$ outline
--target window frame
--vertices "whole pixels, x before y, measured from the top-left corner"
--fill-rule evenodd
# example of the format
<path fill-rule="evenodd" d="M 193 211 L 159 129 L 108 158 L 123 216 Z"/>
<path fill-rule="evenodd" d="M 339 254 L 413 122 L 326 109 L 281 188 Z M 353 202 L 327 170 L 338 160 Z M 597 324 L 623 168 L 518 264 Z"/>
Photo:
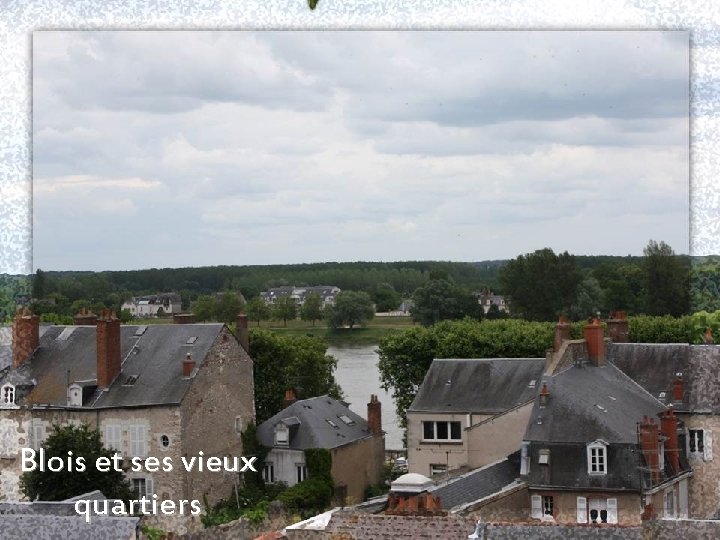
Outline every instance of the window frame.
<path fill-rule="evenodd" d="M 153 481 L 152 477 L 146 476 L 148 477 L 135 477 L 131 479 L 133 487 L 138 494 L 138 498 L 141 500 L 144 498 L 151 499 L 154 492 L 154 488 Z M 138 484 L 142 481 L 144 488 L 142 494 L 140 490 L 136 485 L 136 481 Z"/>
<path fill-rule="evenodd" d="M 275 478 L 274 463 L 272 462 L 265 462 L 263 465 L 263 471 L 262 473 L 264 482 L 272 484 L 276 482 Z"/>
<path fill-rule="evenodd" d="M 588 444 L 586 448 L 587 456 L 587 470 L 589 475 L 598 476 L 607 475 L 608 467 L 608 445 L 603 441 L 598 440 Z"/>
<path fill-rule="evenodd" d="M 463 443 L 462 430 L 462 422 L 458 420 L 423 420 L 421 423 L 422 435 L 421 442 L 440 443 Z M 447 438 L 438 438 L 439 431 L 437 425 L 444 425 L 445 434 L 447 434 Z M 432 424 L 432 438 L 427 438 L 428 431 L 426 427 Z M 454 433 L 460 437 L 458 438 L 453 438 Z"/>
<path fill-rule="evenodd" d="M 17 398 L 15 385 L 10 383 L 6 383 L 0 387 L 0 406 L 5 407 L 17 407 L 16 398 Z M 5 398 L 7 394 L 8 398 Z"/>
<path fill-rule="evenodd" d="M 308 475 L 307 466 L 305 463 L 296 463 L 295 465 L 296 479 L 296 483 L 299 483 L 307 479 L 308 479 Z"/>

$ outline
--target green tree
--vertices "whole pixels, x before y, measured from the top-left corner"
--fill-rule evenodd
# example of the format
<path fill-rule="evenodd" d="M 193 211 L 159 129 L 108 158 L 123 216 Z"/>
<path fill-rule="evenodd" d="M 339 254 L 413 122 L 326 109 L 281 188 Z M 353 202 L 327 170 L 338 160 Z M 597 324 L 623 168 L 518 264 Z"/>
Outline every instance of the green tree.
<path fill-rule="evenodd" d="M 305 321 L 312 321 L 314 327 L 316 321 L 322 319 L 323 315 L 322 303 L 322 299 L 319 294 L 314 293 L 305 297 L 305 300 L 301 308 L 300 313 L 301 319 Z"/>
<path fill-rule="evenodd" d="M 499 278 L 504 294 L 509 295 L 511 308 L 513 315 L 536 321 L 553 321 L 561 314 L 567 312 L 576 299 L 578 285 L 583 278 L 574 257 L 565 252 L 559 255 L 555 254 L 552 249 L 546 248 L 530 254 L 521 255 L 515 259 L 508 262 L 499 272 Z"/>
<path fill-rule="evenodd" d="M 341 391 L 334 378 L 336 359 L 326 354 L 327 345 L 322 339 L 309 336 L 298 337 L 277 335 L 264 330 L 252 329 L 250 336 L 250 355 L 254 361 L 254 379 L 256 415 L 258 424 L 282 410 L 285 389 L 294 388 L 297 396 L 302 399 L 327 394 L 341 399 Z"/>
<path fill-rule="evenodd" d="M 243 310 L 244 304 L 240 296 L 235 292 L 225 291 L 216 302 L 215 311 L 215 320 L 229 324 L 233 322 L 237 319 L 237 315 Z"/>
<path fill-rule="evenodd" d="M 676 255 L 671 247 L 663 241 L 659 243 L 651 239 L 644 250 L 645 258 L 643 262 L 645 314 L 654 315 L 670 315 L 676 317 L 690 313 L 690 297 L 689 282 L 690 272 L 689 265 L 685 263 Z"/>
<path fill-rule="evenodd" d="M 572 318 L 576 320 L 586 319 L 591 316 L 596 316 L 598 312 L 602 313 L 606 311 L 605 300 L 605 294 L 596 278 L 588 276 L 578 285 L 575 302 L 570 308 L 569 313 Z"/>
<path fill-rule="evenodd" d="M 111 467 L 109 472 L 98 471 L 94 464 L 99 457 L 111 458 L 115 452 L 103 448 L 99 432 L 84 424 L 79 426 L 53 426 L 53 430 L 43 446 L 46 459 L 57 457 L 67 463 L 69 450 L 74 458 L 83 457 L 86 469 L 82 472 L 65 470 L 59 472 L 41 471 L 37 467 L 35 471 L 23 473 L 20 484 L 23 494 L 30 500 L 60 501 L 94 490 L 100 490 L 106 498 L 128 500 L 135 498 L 132 488 L 121 471 L 116 471 Z"/>
<path fill-rule="evenodd" d="M 288 295 L 277 298 L 272 310 L 273 316 L 276 320 L 282 320 L 284 326 L 287 326 L 287 320 L 294 320 L 297 316 L 297 305 L 294 299 Z"/>
<path fill-rule="evenodd" d="M 376 285 L 372 292 L 372 297 L 378 312 L 386 312 L 396 310 L 402 301 L 402 297 L 394 288 L 390 283 L 381 283 Z"/>
<path fill-rule="evenodd" d="M 256 296 L 249 301 L 245 308 L 248 318 L 251 320 L 257 321 L 257 325 L 260 326 L 261 320 L 268 320 L 271 316 L 271 312 L 270 308 L 262 297 Z"/>
<path fill-rule="evenodd" d="M 413 295 L 414 305 L 411 309 L 412 319 L 426 327 L 443 320 L 450 320 L 461 319 L 467 316 L 479 319 L 482 315 L 482 308 L 469 291 L 444 278 L 430 279 L 426 284 L 416 290 Z"/>
<path fill-rule="evenodd" d="M 38 268 L 32 281 L 32 298 L 37 299 L 41 299 L 45 297 L 47 293 L 46 288 L 46 276 L 45 272 Z"/>
<path fill-rule="evenodd" d="M 121 309 L 118 316 L 122 324 L 126 324 L 132 320 L 133 318 L 132 313 L 127 309 Z"/>
<path fill-rule="evenodd" d="M 362 325 L 373 318 L 375 313 L 375 309 L 372 300 L 366 292 L 344 291 L 335 296 L 335 305 L 326 308 L 328 324 L 333 329 L 348 325 L 350 329 L 357 325 Z"/>
<path fill-rule="evenodd" d="M 216 305 L 217 303 L 213 295 L 203 295 L 198 298 L 193 306 L 193 312 L 197 320 L 204 321 L 214 320 L 216 311 Z"/>

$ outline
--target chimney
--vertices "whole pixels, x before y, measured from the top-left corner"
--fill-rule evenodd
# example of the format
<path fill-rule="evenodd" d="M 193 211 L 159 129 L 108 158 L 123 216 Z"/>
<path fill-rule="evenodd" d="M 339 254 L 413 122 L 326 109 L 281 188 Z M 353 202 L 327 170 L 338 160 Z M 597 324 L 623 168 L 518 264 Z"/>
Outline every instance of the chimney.
<path fill-rule="evenodd" d="M 382 418 L 381 403 L 378 399 L 377 395 L 371 394 L 370 401 L 367 405 L 367 418 L 368 426 L 374 435 L 382 435 L 383 432 L 382 427 Z"/>
<path fill-rule="evenodd" d="M 242 312 L 237 315 L 236 325 L 237 331 L 238 341 L 245 351 L 249 353 L 249 343 L 248 322 L 247 315 Z"/>
<path fill-rule="evenodd" d="M 173 324 L 193 324 L 196 322 L 195 317 L 193 313 L 179 313 L 173 315 Z"/>
<path fill-rule="evenodd" d="M 285 390 L 285 392 L 283 402 L 283 408 L 287 408 L 288 407 L 297 401 L 297 398 L 295 392 L 293 388 L 289 388 Z"/>
<path fill-rule="evenodd" d="M 714 343 L 713 332 L 711 327 L 707 327 L 704 337 L 704 343 L 707 345 L 711 345 Z"/>
<path fill-rule="evenodd" d="M 675 402 L 682 402 L 684 398 L 684 382 L 682 378 L 682 373 L 677 373 L 676 378 L 673 383 L 673 390 L 672 388 L 673 400 Z"/>
<path fill-rule="evenodd" d="M 86 308 L 82 308 L 74 317 L 74 324 L 80 326 L 95 326 L 97 323 L 98 316 L 91 311 Z"/>
<path fill-rule="evenodd" d="M 105 308 L 97 320 L 97 380 L 98 388 L 103 389 L 109 388 L 115 379 L 120 374 L 121 366 L 120 335 L 120 322 L 115 313 Z"/>
<path fill-rule="evenodd" d="M 561 316 L 558 322 L 555 327 L 554 348 L 555 353 L 559 350 L 562 345 L 563 341 L 570 340 L 571 327 L 567 318 L 562 316 Z"/>
<path fill-rule="evenodd" d="M 608 331 L 608 337 L 610 337 L 614 343 L 629 343 L 629 335 L 627 315 L 625 311 L 614 311 L 606 322 Z"/>
<path fill-rule="evenodd" d="M 541 390 L 539 394 L 539 405 L 544 408 L 547 404 L 550 393 L 545 382 L 543 382 Z"/>
<path fill-rule="evenodd" d="M 646 464 L 650 469 L 652 485 L 656 483 L 660 480 L 659 461 L 658 455 L 659 447 L 658 426 L 652 418 L 644 416 L 639 428 L 639 439 L 641 450 Z"/>
<path fill-rule="evenodd" d="M 593 319 L 592 323 L 584 325 L 584 335 L 587 345 L 587 351 L 590 362 L 597 366 L 601 366 L 605 365 L 605 346 L 603 329 L 598 319 Z"/>
<path fill-rule="evenodd" d="M 29 308 L 25 307 L 18 311 L 13 321 L 12 334 L 13 343 L 12 350 L 12 367 L 16 368 L 22 365 L 32 354 L 39 345 L 39 317 L 31 312 Z"/>
<path fill-rule="evenodd" d="M 665 438 L 665 452 L 668 458 L 672 471 L 674 475 L 680 473 L 679 452 L 679 446 L 677 428 L 677 419 L 671 406 L 666 411 L 662 413 L 660 418 L 661 424 L 661 431 Z"/>
<path fill-rule="evenodd" d="M 195 368 L 195 362 L 192 358 L 191 354 L 187 353 L 186 357 L 182 363 L 182 376 L 185 378 L 189 378 L 192 374 L 192 373 Z"/>

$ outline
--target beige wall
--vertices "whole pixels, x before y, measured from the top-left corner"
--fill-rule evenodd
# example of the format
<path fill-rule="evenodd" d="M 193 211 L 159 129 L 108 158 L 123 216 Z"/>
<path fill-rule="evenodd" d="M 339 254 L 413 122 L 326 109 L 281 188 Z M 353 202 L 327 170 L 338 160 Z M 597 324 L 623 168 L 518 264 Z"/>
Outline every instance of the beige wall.
<path fill-rule="evenodd" d="M 359 503 L 364 500 L 365 489 L 370 485 L 379 483 L 382 479 L 384 460 L 384 436 L 374 436 L 331 450 L 332 460 L 331 474 L 336 485 L 347 485 L 347 501 L 336 501 L 343 505 Z"/>
<path fill-rule="evenodd" d="M 554 517 L 556 523 L 577 523 L 577 496 L 586 497 L 589 506 L 589 501 L 594 498 L 606 499 L 611 498 L 617 499 L 618 509 L 618 525 L 640 525 L 642 512 L 640 494 L 626 494 L 609 492 L 605 493 L 587 492 L 561 492 L 546 490 L 532 490 L 529 495 L 553 495 Z M 527 514 L 530 520 L 530 509 Z"/>
<path fill-rule="evenodd" d="M 714 518 L 720 509 L 720 417 L 713 415 L 682 415 L 686 429 L 697 429 L 712 430 L 712 448 L 713 460 L 706 461 L 700 457 L 688 456 L 689 464 L 693 471 L 693 475 L 689 480 L 688 486 L 689 512 L 691 518 L 704 519 Z"/>
<path fill-rule="evenodd" d="M 447 464 L 452 469 L 468 465 L 468 434 L 465 430 L 468 426 L 482 421 L 492 417 L 489 415 L 471 415 L 458 413 L 454 414 L 447 414 L 407 412 L 407 443 L 409 472 L 430 476 L 430 464 Z M 422 441 L 422 421 L 461 421 L 462 442 L 431 443 Z"/>
<path fill-rule="evenodd" d="M 241 419 L 241 429 L 255 419 L 254 407 L 253 365 L 251 359 L 226 327 L 217 338 L 194 380 L 181 405 L 182 425 L 182 454 L 189 457 L 196 456 L 202 450 L 205 456 L 232 457 L 243 455 L 240 433 L 236 431 L 236 416 Z M 204 473 L 195 471 L 185 474 L 185 498 L 203 501 L 205 497 L 211 505 L 232 494 L 233 487 L 238 480 L 238 473 Z"/>
<path fill-rule="evenodd" d="M 523 436 L 527 427 L 533 405 L 532 402 L 500 415 L 493 417 L 471 427 L 466 433 L 468 444 L 467 450 L 468 456 L 468 465 L 472 468 L 477 468 L 502 459 L 520 449 Z"/>
<path fill-rule="evenodd" d="M 477 520 L 485 522 L 528 522 L 530 514 L 530 498 L 527 487 L 523 485 L 520 489 L 510 491 L 506 494 L 501 494 L 485 501 L 467 513 Z"/>

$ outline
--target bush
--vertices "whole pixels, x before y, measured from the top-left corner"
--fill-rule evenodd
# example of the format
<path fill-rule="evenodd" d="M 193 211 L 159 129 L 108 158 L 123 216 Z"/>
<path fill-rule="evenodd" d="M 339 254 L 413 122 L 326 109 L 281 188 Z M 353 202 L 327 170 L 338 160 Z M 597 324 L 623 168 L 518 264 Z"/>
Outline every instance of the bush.
<path fill-rule="evenodd" d="M 669 316 L 643 316 L 629 317 L 629 341 L 636 343 L 693 343 L 693 321 L 692 317 L 688 316 L 677 318 Z"/>
<path fill-rule="evenodd" d="M 291 487 L 279 495 L 278 499 L 282 502 L 290 509 L 299 512 L 302 516 L 311 515 L 324 511 L 331 503 L 334 493 L 334 487 L 331 479 L 324 477 L 311 477 Z"/>

